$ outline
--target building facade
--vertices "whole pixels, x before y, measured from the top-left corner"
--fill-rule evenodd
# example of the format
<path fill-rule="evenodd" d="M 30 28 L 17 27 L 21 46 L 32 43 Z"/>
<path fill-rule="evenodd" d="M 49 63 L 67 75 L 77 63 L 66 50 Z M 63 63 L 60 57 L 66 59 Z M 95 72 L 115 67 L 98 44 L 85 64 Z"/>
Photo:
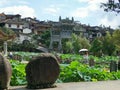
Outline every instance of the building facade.
<path fill-rule="evenodd" d="M 35 18 L 28 17 L 24 18 L 21 18 L 21 15 L 18 14 L 14 15 L 7 15 L 3 13 L 1 13 L 0 16 L 0 26 L 2 27 L 6 26 L 5 27 L 12 29 L 15 32 L 17 37 L 16 36 L 16 41 L 19 41 L 21 43 L 25 40 L 31 41 L 31 36 L 34 34 L 41 34 L 47 30 L 49 30 L 51 35 L 50 39 L 50 43 L 49 47 L 52 51 L 54 48 L 54 43 L 58 43 L 57 49 L 59 50 L 57 51 L 62 51 L 62 39 L 70 39 L 73 32 L 74 33 L 77 35 L 82 34 L 84 38 L 85 37 L 91 41 L 95 38 L 97 37 L 101 37 L 106 35 L 106 31 L 109 31 L 111 34 L 114 30 L 109 27 L 99 26 L 92 26 L 84 24 L 82 24 L 78 22 L 74 21 L 74 20 L 73 16 L 70 20 L 69 18 L 62 19 L 61 16 L 60 16 L 58 21 L 40 21 Z"/>

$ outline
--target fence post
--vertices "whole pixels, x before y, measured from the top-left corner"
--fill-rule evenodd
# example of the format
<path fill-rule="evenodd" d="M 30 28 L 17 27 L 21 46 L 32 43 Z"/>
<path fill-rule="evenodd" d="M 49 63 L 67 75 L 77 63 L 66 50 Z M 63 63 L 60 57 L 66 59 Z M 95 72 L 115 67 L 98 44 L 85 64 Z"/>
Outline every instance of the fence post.
<path fill-rule="evenodd" d="M 117 62 L 112 60 L 110 63 L 110 72 L 114 72 L 112 71 L 117 72 Z"/>
<path fill-rule="evenodd" d="M 89 65 L 90 67 L 95 65 L 95 63 L 94 59 L 90 59 L 89 61 Z"/>

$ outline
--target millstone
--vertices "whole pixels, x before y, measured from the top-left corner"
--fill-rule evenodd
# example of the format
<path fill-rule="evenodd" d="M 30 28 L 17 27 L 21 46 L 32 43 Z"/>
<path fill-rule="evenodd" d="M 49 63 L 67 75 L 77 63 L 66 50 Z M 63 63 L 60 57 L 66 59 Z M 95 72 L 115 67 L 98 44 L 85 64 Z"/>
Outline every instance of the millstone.
<path fill-rule="evenodd" d="M 12 74 L 12 68 L 8 60 L 3 56 L 2 55 L 1 53 L 0 56 L 0 90 L 8 89 L 9 87 L 10 81 Z"/>
<path fill-rule="evenodd" d="M 30 61 L 27 65 L 25 70 L 26 72 L 26 79 L 28 83 L 27 88 L 36 89 L 41 88 L 45 88 L 52 87 L 55 82 L 57 79 L 59 75 L 60 71 L 59 63 L 58 62 L 56 58 L 52 54 L 48 53 L 44 53 L 40 55 L 33 58 Z"/>

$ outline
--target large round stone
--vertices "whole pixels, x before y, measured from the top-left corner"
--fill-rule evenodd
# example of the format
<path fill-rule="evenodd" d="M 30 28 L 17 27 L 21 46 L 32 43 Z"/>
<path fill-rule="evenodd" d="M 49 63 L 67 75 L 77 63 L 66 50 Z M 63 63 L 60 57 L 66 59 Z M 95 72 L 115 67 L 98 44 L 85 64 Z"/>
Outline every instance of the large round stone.
<path fill-rule="evenodd" d="M 25 71 L 26 69 L 26 78 L 28 83 L 27 87 L 30 88 L 34 89 L 43 88 L 52 87 L 55 82 L 56 81 L 58 77 L 60 72 L 60 68 L 57 60 L 52 54 L 48 53 L 44 53 L 40 55 L 35 57 L 31 60 L 30 61 L 27 65 Z"/>
<path fill-rule="evenodd" d="M 0 55 L 0 90 L 8 89 L 9 87 L 10 81 L 12 74 L 12 68 L 8 60 L 1 54 Z"/>

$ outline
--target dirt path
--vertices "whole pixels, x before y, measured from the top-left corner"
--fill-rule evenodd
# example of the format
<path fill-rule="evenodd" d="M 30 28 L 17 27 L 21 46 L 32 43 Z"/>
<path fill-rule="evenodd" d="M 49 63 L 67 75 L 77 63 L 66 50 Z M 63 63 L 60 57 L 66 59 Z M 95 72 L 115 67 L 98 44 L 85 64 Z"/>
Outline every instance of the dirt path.
<path fill-rule="evenodd" d="M 41 89 L 35 89 L 38 90 L 120 90 L 120 80 L 115 81 L 117 80 L 113 81 L 107 81 L 93 82 L 84 82 L 70 83 L 59 83 L 55 84 L 58 86 L 55 88 Z M 34 89 L 26 89 L 25 86 L 19 86 L 17 87 L 11 87 L 11 90 L 36 90 Z"/>

